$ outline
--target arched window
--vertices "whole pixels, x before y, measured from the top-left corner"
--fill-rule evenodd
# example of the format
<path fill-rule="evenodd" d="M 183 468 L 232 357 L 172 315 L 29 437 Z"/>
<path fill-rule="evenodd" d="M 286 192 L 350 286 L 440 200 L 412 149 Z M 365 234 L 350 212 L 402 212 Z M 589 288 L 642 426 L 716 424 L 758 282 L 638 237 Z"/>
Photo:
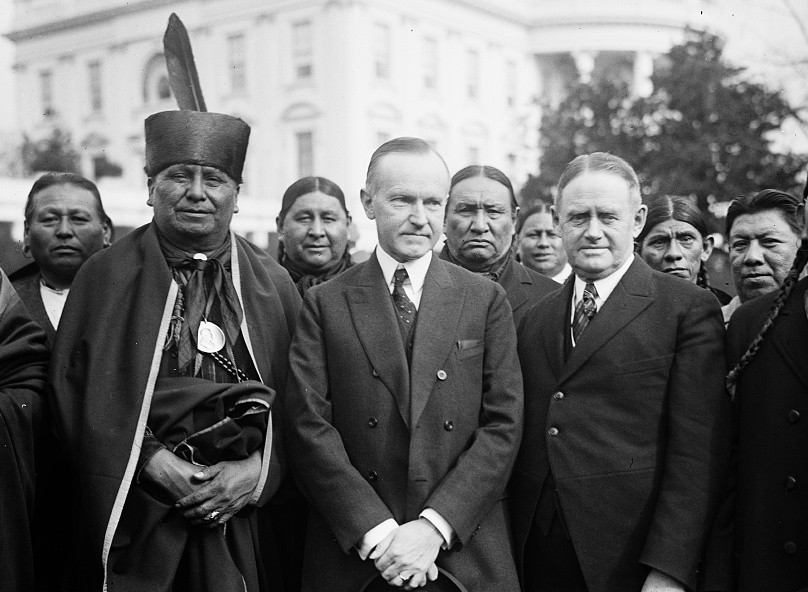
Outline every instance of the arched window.
<path fill-rule="evenodd" d="M 148 61 L 144 70 L 142 90 L 143 96 L 143 102 L 147 105 L 166 101 L 172 98 L 164 55 L 160 53 L 152 56 Z"/>

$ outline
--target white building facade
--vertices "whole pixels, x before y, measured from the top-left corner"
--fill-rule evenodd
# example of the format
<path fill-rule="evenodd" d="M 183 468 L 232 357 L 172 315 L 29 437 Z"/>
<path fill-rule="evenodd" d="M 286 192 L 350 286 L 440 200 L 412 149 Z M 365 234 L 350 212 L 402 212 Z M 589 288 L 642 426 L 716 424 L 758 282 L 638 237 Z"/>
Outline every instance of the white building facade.
<path fill-rule="evenodd" d="M 118 226 L 133 227 L 150 220 L 143 170 L 143 121 L 150 113 L 177 108 L 167 83 L 161 41 L 170 12 L 176 12 L 189 29 L 208 109 L 242 117 L 253 128 L 235 229 L 265 246 L 286 187 L 301 176 L 314 174 L 331 178 L 343 188 L 360 229 L 360 246 L 372 244 L 374 236 L 361 211 L 358 198 L 371 152 L 383 141 L 402 134 L 426 138 L 445 157 L 452 172 L 468 164 L 491 164 L 505 171 L 518 187 L 537 166 L 538 98 L 558 100 L 571 80 L 586 79 L 608 68 L 627 78 L 637 94 L 648 93 L 654 57 L 681 39 L 685 26 L 698 26 L 698 13 L 708 0 L 362 0 L 16 0 L 13 30 L 6 36 L 15 43 L 19 130 L 35 138 L 58 126 L 69 130 L 81 156 L 83 173 L 91 178 L 111 164 L 122 167 L 120 179 L 103 179 L 100 185 L 106 208 Z"/>

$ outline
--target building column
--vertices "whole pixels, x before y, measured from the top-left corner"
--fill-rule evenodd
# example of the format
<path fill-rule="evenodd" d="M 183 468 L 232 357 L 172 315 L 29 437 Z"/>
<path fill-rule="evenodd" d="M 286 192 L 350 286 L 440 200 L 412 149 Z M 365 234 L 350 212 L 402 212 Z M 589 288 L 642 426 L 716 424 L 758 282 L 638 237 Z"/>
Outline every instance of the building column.
<path fill-rule="evenodd" d="M 647 97 L 651 95 L 653 91 L 653 84 L 651 78 L 653 71 L 653 57 L 651 53 L 647 52 L 637 52 L 634 57 L 633 82 L 632 86 L 634 95 L 640 97 Z"/>
<path fill-rule="evenodd" d="M 595 64 L 595 53 L 591 51 L 579 51 L 572 54 L 578 73 L 580 82 L 586 84 L 591 82 Z"/>

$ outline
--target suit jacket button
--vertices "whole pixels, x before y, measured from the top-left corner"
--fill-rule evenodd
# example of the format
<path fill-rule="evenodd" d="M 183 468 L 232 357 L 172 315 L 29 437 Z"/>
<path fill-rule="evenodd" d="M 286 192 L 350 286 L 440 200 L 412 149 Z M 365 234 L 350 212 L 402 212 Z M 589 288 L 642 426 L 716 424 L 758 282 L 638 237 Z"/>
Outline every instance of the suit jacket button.
<path fill-rule="evenodd" d="M 789 541 L 784 544 L 784 551 L 788 554 L 795 554 L 797 550 L 797 544 L 791 541 Z"/>
<path fill-rule="evenodd" d="M 798 410 L 794 409 L 793 409 L 788 412 L 788 421 L 791 423 L 797 423 L 800 419 L 801 414 Z"/>
<path fill-rule="evenodd" d="M 785 482 L 785 489 L 788 490 L 792 490 L 796 487 L 797 483 L 797 479 L 795 477 L 791 476 L 787 476 Z"/>
<path fill-rule="evenodd" d="M 372 371 L 372 376 L 375 377 L 379 377 L 379 374 L 375 368 L 373 368 Z"/>
<path fill-rule="evenodd" d="M 447 431 L 452 431 L 454 426 L 453 427 L 453 422 L 450 420 L 446 420 L 443 425 L 444 429 Z"/>
<path fill-rule="evenodd" d="M 447 373 L 442 369 L 441 369 L 437 371 L 437 378 L 442 381 L 447 379 Z"/>
<path fill-rule="evenodd" d="M 372 418 L 369 418 L 367 424 L 370 429 L 377 427 L 378 423 L 378 419 L 374 417 L 370 417 Z"/>
<path fill-rule="evenodd" d="M 367 479 L 371 482 L 376 482 L 378 478 L 378 475 L 376 471 L 370 470 L 367 475 Z"/>
<path fill-rule="evenodd" d="M 554 392 L 553 398 L 556 400 L 560 400 L 564 398 L 564 394 L 561 392 L 556 392 L 555 394 Z"/>
<path fill-rule="evenodd" d="M 559 430 L 555 427 L 551 427 L 547 432 L 549 436 L 553 437 L 558 436 L 559 432 Z"/>

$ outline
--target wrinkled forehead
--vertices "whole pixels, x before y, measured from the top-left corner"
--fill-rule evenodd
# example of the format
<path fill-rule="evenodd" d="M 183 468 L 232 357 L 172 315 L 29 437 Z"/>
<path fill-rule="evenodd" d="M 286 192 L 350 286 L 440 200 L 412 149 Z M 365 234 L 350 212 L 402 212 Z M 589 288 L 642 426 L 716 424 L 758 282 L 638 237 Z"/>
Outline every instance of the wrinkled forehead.
<path fill-rule="evenodd" d="M 648 233 L 648 237 L 656 237 L 660 236 L 675 237 L 684 235 L 702 238 L 699 232 L 691 223 L 673 219 L 669 219 L 656 224 Z"/>
<path fill-rule="evenodd" d="M 448 170 L 440 157 L 432 152 L 414 153 L 394 152 L 383 156 L 378 162 L 372 179 L 374 187 L 370 188 L 375 192 L 394 192 L 416 196 L 424 194 L 447 197 L 449 189 L 450 179 Z"/>

